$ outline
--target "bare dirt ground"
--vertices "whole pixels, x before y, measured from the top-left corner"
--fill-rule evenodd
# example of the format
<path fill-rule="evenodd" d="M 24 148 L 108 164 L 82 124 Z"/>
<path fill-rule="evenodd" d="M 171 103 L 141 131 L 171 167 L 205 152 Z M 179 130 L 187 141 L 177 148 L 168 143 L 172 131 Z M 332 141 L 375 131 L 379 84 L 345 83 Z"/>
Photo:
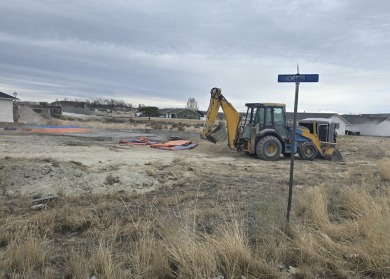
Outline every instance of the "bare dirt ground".
<path fill-rule="evenodd" d="M 113 215 L 117 210 L 143 216 L 156 214 L 177 217 L 180 208 L 196 208 L 196 224 L 206 231 L 212 231 L 216 223 L 221 221 L 221 208 L 225 208 L 227 217 L 231 208 L 245 216 L 251 237 L 259 236 L 271 226 L 279 224 L 284 220 L 288 189 L 290 160 L 284 157 L 275 162 L 266 162 L 245 154 L 229 150 L 226 143 L 213 144 L 196 138 L 191 140 L 200 144 L 194 149 L 181 151 L 163 151 L 144 146 L 120 145 L 117 140 L 60 135 L 43 135 L 2 131 L 0 135 L 0 181 L 2 217 L 12 216 L 25 219 L 34 218 L 36 213 L 30 209 L 32 199 L 56 194 L 63 200 L 78 198 L 77 210 L 83 210 L 83 199 L 86 205 L 103 202 Z M 344 158 L 344 162 L 332 162 L 323 160 L 307 161 L 295 160 L 294 197 L 298 197 L 304 192 L 313 187 L 341 187 L 374 181 L 373 176 L 379 176 L 378 168 L 382 161 L 390 160 L 390 138 L 362 137 L 345 136 L 339 138 L 341 152 Z M 67 245 L 76 236 L 80 239 L 91 237 L 91 233 L 84 235 L 91 228 L 84 225 L 73 230 L 63 225 L 54 231 L 52 236 L 58 245 Z M 65 274 L 61 266 L 56 272 L 56 278 L 62 278 L 59 274 Z M 61 262 L 65 256 L 57 253 L 55 257 L 57 262 Z M 105 195 L 109 196 L 110 205 L 102 201 Z M 65 207 L 61 202 L 50 206 Z M 293 211 L 293 218 L 299 217 Z"/>
<path fill-rule="evenodd" d="M 255 190 L 284 189 L 288 184 L 290 159 L 283 158 L 276 162 L 265 162 L 248 155 L 229 150 L 225 143 L 214 144 L 196 139 L 192 141 L 200 143 L 195 149 L 180 151 L 165 151 L 151 148 L 147 146 L 133 146 L 120 144 L 116 141 L 102 140 L 98 138 L 90 138 L 60 135 L 14 134 L 2 132 L 0 146 L 0 175 L 3 185 L 3 194 L 7 196 L 40 196 L 52 194 L 57 195 L 82 195 L 102 193 L 125 192 L 144 193 L 164 187 L 176 187 L 181 184 L 206 185 L 211 179 L 221 186 L 238 188 L 249 193 Z M 333 182 L 338 184 L 351 172 L 364 172 L 364 169 L 375 167 L 383 158 L 390 157 L 390 139 L 369 137 L 345 137 L 340 139 L 340 148 L 345 161 L 338 163 L 321 160 L 309 162 L 296 160 L 295 177 L 295 184 L 301 187 Z"/>
<path fill-rule="evenodd" d="M 4 184 L 5 194 L 9 196 L 39 196 L 51 194 L 76 195 L 107 193 L 121 191 L 142 193 L 158 189 L 164 186 L 171 186 L 180 181 L 196 177 L 198 171 L 204 171 L 210 165 L 225 163 L 235 160 L 238 154 L 231 153 L 223 146 L 211 146 L 206 143 L 201 143 L 195 150 L 173 151 L 165 151 L 144 146 L 139 146 L 120 144 L 116 141 L 104 140 L 97 138 L 52 135 L 4 134 L 0 146 L 2 156 L 0 175 Z M 222 150 L 221 156 L 216 157 L 217 150 Z M 187 166 L 193 166 L 190 171 Z"/>

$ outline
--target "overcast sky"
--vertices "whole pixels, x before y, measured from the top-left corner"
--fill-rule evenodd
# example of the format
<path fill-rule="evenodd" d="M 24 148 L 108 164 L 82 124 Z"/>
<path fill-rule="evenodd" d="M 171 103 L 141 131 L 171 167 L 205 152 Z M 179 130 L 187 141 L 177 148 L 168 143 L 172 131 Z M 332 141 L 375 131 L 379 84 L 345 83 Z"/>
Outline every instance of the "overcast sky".
<path fill-rule="evenodd" d="M 121 99 L 136 106 L 140 104 L 157 106 L 161 108 L 184 107 L 189 97 L 195 97 L 200 109 L 207 110 L 211 87 L 220 87 L 226 98 L 239 110 L 244 110 L 246 102 L 285 102 L 289 111 L 293 110 L 295 84 L 277 83 L 277 74 L 295 74 L 298 61 L 301 74 L 319 74 L 319 83 L 300 83 L 299 110 L 312 111 L 332 111 L 342 113 L 390 113 L 390 0 L 369 1 L 361 0 L 257 0 L 195 0 L 112 0 L 108 1 L 94 0 L 13 0 L 0 2 L 1 17 L 0 32 L 0 91 L 11 95 L 14 91 L 22 101 L 53 101 L 57 99 L 87 99 L 108 98 Z"/>

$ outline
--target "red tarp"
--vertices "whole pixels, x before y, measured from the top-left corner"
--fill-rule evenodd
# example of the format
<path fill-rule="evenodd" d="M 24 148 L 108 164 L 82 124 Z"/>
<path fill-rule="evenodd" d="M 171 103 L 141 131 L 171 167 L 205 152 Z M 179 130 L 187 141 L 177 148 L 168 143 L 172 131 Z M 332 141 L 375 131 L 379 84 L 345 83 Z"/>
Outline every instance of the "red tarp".
<path fill-rule="evenodd" d="M 122 144 L 139 145 L 148 145 L 155 144 L 158 142 L 150 141 L 147 137 L 143 136 L 138 139 L 139 140 L 135 139 L 130 139 L 120 140 L 119 144 L 120 143 Z"/>
<path fill-rule="evenodd" d="M 176 140 L 172 141 L 169 141 L 165 143 L 163 143 L 151 144 L 151 147 L 165 150 L 176 150 L 191 149 L 197 146 L 197 143 L 192 143 L 191 141 L 183 140 Z"/>
<path fill-rule="evenodd" d="M 197 143 L 192 143 L 191 141 L 185 140 L 176 140 L 170 141 L 163 143 L 159 143 L 151 141 L 145 137 L 144 136 L 139 139 L 130 139 L 122 140 L 118 143 L 124 144 L 137 145 L 150 145 L 150 147 L 165 150 L 173 150 L 171 151 L 178 150 L 191 149 L 197 146 Z"/>

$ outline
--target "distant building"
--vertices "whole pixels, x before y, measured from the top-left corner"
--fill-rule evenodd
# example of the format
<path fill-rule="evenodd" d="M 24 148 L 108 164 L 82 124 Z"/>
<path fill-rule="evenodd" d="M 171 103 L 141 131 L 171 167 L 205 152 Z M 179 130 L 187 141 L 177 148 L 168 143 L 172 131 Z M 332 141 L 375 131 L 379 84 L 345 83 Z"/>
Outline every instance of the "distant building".
<path fill-rule="evenodd" d="M 50 115 L 62 115 L 61 106 L 49 104 L 48 102 L 40 102 L 22 101 L 18 101 L 14 103 L 14 108 L 17 106 L 18 109 L 23 106 L 25 106 L 29 107 L 38 113 L 42 113 L 45 112 L 45 114 Z"/>
<path fill-rule="evenodd" d="M 188 119 L 200 119 L 201 115 L 197 112 L 190 109 L 183 108 L 185 109 L 179 108 L 168 108 L 164 109 L 159 109 L 160 114 L 162 118 L 169 118 Z"/>
<path fill-rule="evenodd" d="M 86 115 L 95 115 L 97 114 L 94 108 L 90 108 L 85 102 L 69 101 L 58 101 L 60 102 L 55 102 L 55 104 L 60 106 L 63 113 L 83 114 Z"/>
<path fill-rule="evenodd" d="M 0 122 L 14 122 L 13 103 L 18 98 L 9 95 L 2 92 L 0 92 Z"/>
<path fill-rule="evenodd" d="M 61 106 L 62 112 L 67 113 L 79 114 L 95 116 L 122 116 L 128 113 L 132 113 L 136 111 L 130 107 L 121 105 L 111 104 L 100 104 L 83 102 L 75 101 L 59 101 L 54 104 Z"/>
<path fill-rule="evenodd" d="M 377 136 L 383 136 L 390 137 L 390 114 L 365 114 L 361 115 L 342 115 L 351 124 L 346 127 L 346 134 L 356 135 Z"/>

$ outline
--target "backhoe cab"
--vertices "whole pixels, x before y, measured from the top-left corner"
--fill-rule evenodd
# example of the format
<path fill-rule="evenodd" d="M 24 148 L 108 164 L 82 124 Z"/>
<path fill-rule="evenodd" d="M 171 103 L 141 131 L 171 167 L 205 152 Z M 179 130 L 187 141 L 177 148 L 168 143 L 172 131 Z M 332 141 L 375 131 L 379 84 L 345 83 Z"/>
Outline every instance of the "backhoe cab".
<path fill-rule="evenodd" d="M 278 160 L 282 153 L 285 157 L 289 157 L 297 152 L 302 160 L 312 160 L 318 157 L 329 159 L 338 160 L 342 159 L 341 155 L 336 148 L 334 127 L 333 122 L 326 119 L 307 119 L 300 122 L 296 132 L 296 148 L 292 153 L 292 129 L 287 126 L 285 104 L 279 103 L 246 103 L 247 111 L 243 118 L 233 106 L 226 99 L 222 94 L 220 88 L 213 88 L 211 91 L 211 98 L 209 107 L 206 115 L 207 119 L 200 137 L 214 143 L 228 139 L 228 146 L 232 149 L 246 152 L 250 154 L 255 154 L 261 159 L 269 161 Z M 222 108 L 225 116 L 226 122 L 220 121 L 218 126 L 213 125 L 215 124 L 219 108 Z"/>

